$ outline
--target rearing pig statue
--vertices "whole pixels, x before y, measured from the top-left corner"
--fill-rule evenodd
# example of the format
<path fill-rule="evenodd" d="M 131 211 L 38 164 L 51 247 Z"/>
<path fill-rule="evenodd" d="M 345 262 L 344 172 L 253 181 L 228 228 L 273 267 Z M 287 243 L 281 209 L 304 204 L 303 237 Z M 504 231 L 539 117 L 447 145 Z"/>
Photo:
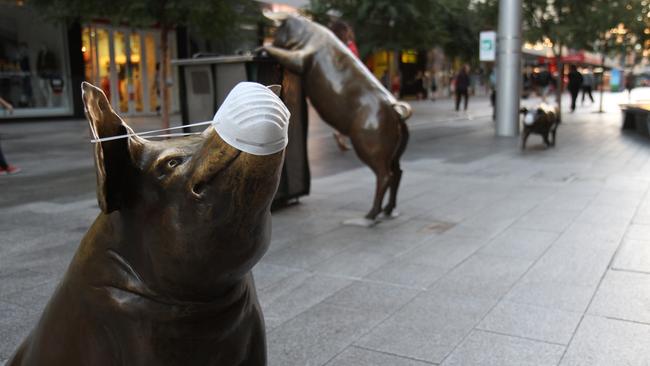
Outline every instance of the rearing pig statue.
<path fill-rule="evenodd" d="M 253 83 L 240 83 L 230 93 L 215 116 L 215 122 L 200 135 L 160 141 L 147 140 L 135 134 L 114 111 L 103 92 L 85 82 L 82 87 L 86 112 L 95 141 L 94 152 L 97 177 L 97 194 L 101 212 L 83 239 L 63 279 L 46 307 L 40 320 L 6 365 L 215 365 L 261 366 L 266 364 L 265 327 L 250 270 L 267 250 L 271 233 L 270 204 L 278 186 L 286 141 L 289 112 L 277 96 L 267 87 Z"/>
<path fill-rule="evenodd" d="M 267 12 L 265 15 L 280 25 L 275 34 L 273 45 L 264 47 L 266 51 L 288 70 L 302 75 L 304 88 L 312 104 L 324 121 L 349 138 L 358 156 L 376 174 L 376 189 L 372 208 L 362 220 L 351 220 L 346 223 L 367 226 L 373 225 L 382 208 L 385 193 L 390 190 L 389 200 L 383 211 L 384 216 L 391 217 L 396 204 L 397 194 L 402 174 L 400 166 L 400 158 L 406 147 L 409 135 L 405 121 L 411 114 L 411 107 L 406 103 L 397 101 L 369 71 L 361 61 L 328 29 L 303 17 L 278 12 L 272 13 Z"/>

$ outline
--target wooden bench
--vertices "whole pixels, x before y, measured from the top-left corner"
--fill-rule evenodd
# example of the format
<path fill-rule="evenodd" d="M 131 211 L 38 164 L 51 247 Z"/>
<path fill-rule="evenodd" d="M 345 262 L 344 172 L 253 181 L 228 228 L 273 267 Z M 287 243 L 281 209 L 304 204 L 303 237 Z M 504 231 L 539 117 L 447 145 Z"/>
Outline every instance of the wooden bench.
<path fill-rule="evenodd" d="M 644 103 L 632 103 L 619 105 L 623 114 L 623 123 L 622 128 L 625 130 L 635 130 L 643 136 L 650 137 L 650 102 Z"/>

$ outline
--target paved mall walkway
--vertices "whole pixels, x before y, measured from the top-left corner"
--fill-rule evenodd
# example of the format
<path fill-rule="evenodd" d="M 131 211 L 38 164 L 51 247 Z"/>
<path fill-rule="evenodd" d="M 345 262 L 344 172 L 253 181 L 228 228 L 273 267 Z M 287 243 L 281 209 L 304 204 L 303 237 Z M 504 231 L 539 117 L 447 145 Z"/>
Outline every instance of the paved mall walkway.
<path fill-rule="evenodd" d="M 621 118 L 616 102 L 626 100 L 622 94 L 611 94 L 606 114 L 594 114 L 591 105 L 567 114 L 558 132 L 557 148 L 544 149 L 538 136 L 530 136 L 528 151 L 520 151 L 517 139 L 494 137 L 487 100 L 471 100 L 469 114 L 452 112 L 450 101 L 414 102 L 415 116 L 410 120 L 412 140 L 402 166 L 405 172 L 398 207 L 402 216 L 369 229 L 341 226 L 342 220 L 363 215 L 370 205 L 374 187 L 373 175 L 350 153 L 338 153 L 328 128 L 314 120 L 310 134 L 310 155 L 313 170 L 312 193 L 297 205 L 274 212 L 273 243 L 254 273 L 268 331 L 269 366 L 322 365 L 332 366 L 521 365 L 650 365 L 650 141 L 620 130 Z M 25 169 L 25 174 L 0 179 L 0 365 L 29 331 L 65 270 L 78 242 L 98 212 L 94 195 L 94 174 L 84 122 L 67 122 L 0 125 L 6 153 Z M 635 98 L 650 98 L 650 90 L 638 90 Z"/>

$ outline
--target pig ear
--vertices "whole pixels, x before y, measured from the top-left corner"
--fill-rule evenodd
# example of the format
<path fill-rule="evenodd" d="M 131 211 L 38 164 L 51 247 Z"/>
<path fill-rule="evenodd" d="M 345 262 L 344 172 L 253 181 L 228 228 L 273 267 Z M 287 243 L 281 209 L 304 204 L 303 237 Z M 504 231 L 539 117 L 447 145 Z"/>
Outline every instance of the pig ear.
<path fill-rule="evenodd" d="M 268 85 L 267 88 L 271 90 L 273 93 L 279 97 L 280 97 L 281 93 L 281 85 L 275 84 L 271 84 L 273 85 Z"/>
<path fill-rule="evenodd" d="M 101 209 L 104 213 L 109 213 L 120 208 L 124 191 L 127 173 L 131 162 L 129 152 L 130 145 L 141 145 L 144 141 L 136 136 L 132 138 L 124 138 L 94 143 L 94 158 L 96 169 L 98 202 Z M 82 95 L 84 106 L 93 139 L 99 139 L 133 133 L 133 132 L 112 109 L 108 100 L 102 90 L 88 83 L 82 82 Z"/>

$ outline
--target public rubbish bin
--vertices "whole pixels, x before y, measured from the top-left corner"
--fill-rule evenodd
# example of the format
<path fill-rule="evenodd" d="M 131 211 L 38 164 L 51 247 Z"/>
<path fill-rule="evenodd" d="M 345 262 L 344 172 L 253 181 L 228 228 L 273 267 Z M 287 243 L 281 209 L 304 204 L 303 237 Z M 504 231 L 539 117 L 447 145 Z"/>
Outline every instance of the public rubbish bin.
<path fill-rule="evenodd" d="M 271 58 L 251 56 L 227 56 L 172 60 L 172 64 L 178 68 L 181 113 L 184 126 L 194 122 L 211 120 L 216 111 L 232 88 L 241 81 L 254 81 L 265 85 L 276 84 L 282 85 L 281 98 L 291 112 L 291 118 L 288 132 L 289 138 L 280 184 L 273 202 L 273 208 L 284 206 L 301 196 L 310 194 L 310 175 L 307 154 L 307 140 L 308 116 L 307 105 L 300 77 L 284 69 Z"/>

